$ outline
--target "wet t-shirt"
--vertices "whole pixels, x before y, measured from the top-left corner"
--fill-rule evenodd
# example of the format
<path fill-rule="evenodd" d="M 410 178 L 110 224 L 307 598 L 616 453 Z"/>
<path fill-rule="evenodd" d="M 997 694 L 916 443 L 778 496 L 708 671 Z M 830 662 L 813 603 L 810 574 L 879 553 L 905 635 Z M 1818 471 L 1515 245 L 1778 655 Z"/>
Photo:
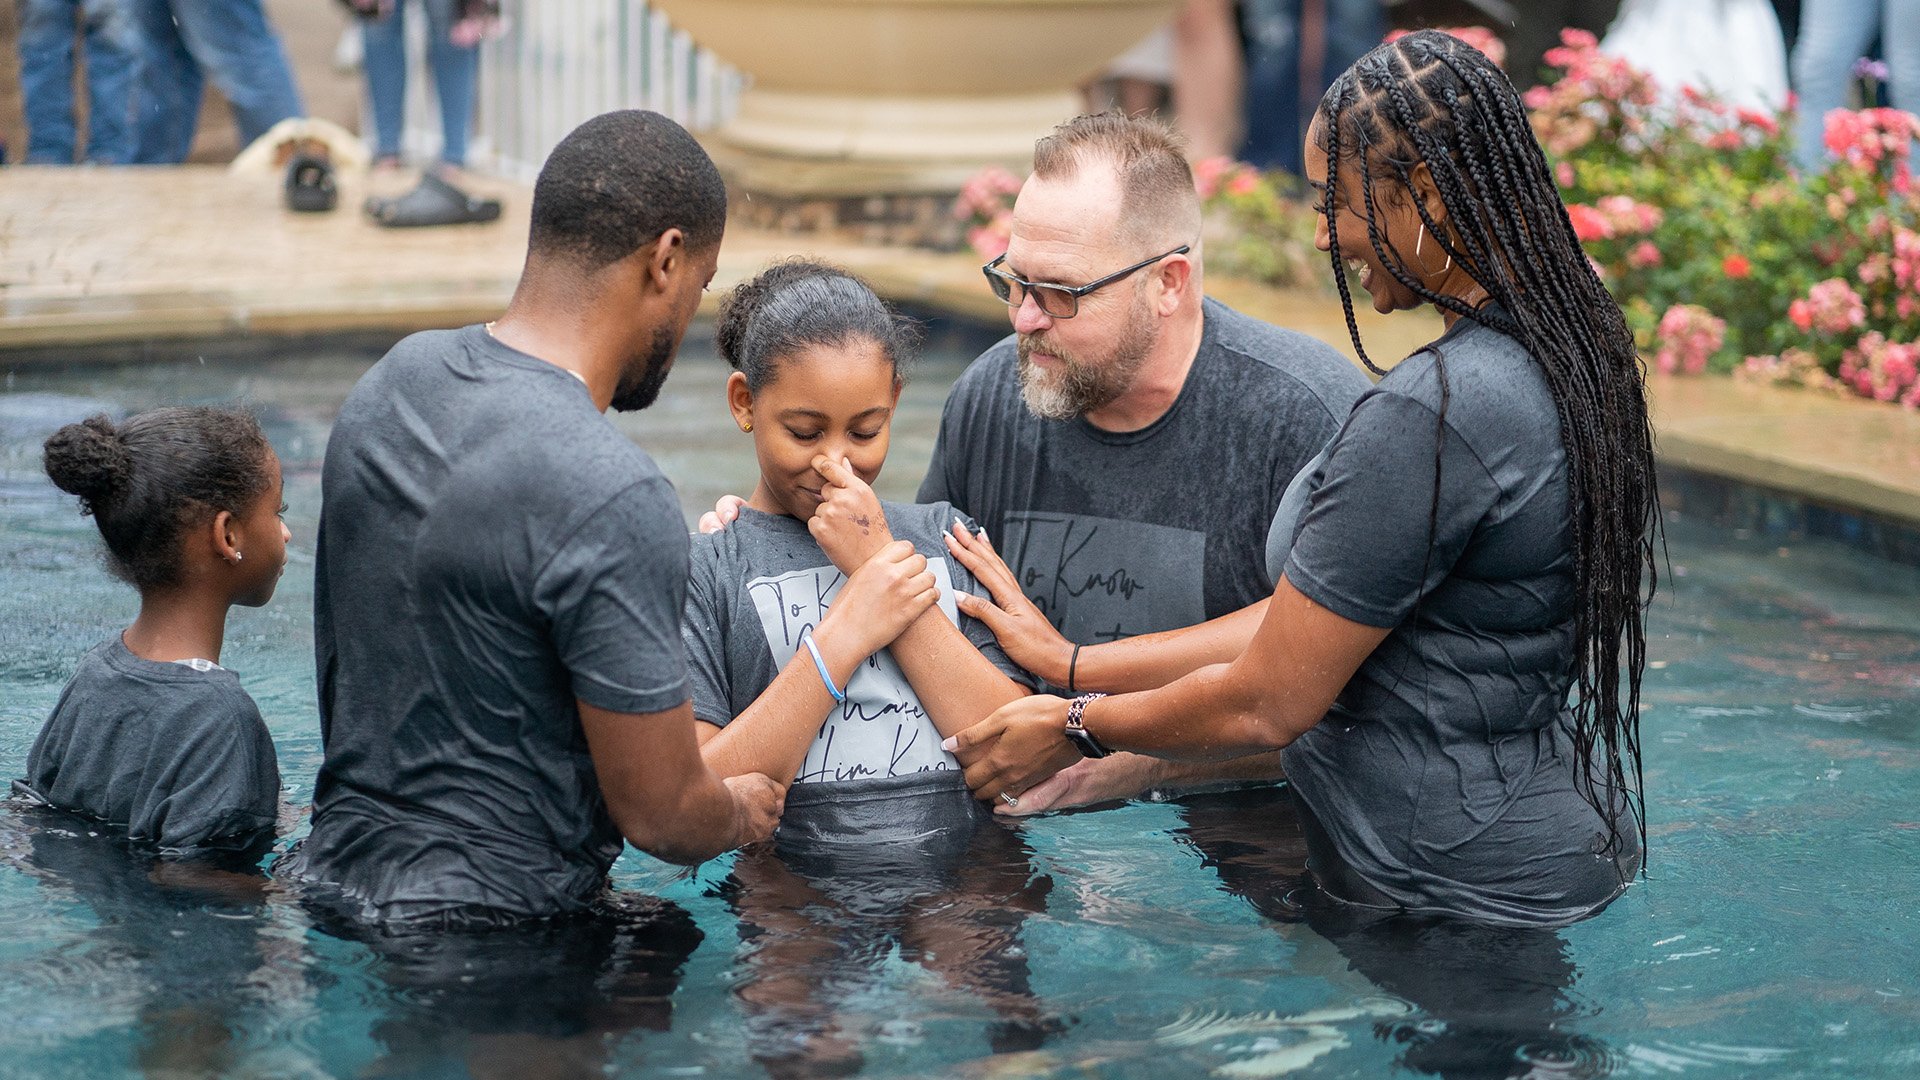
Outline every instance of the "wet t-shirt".
<path fill-rule="evenodd" d="M 920 502 L 949 501 L 982 523 L 1027 595 L 1071 641 L 1091 644 L 1190 625 L 1230 613 L 1272 594 L 1263 556 L 1265 538 L 1284 489 L 1304 464 L 1322 449 L 1368 383 L 1352 363 L 1318 340 L 1254 320 L 1209 299 L 1205 304 L 1203 338 L 1183 389 L 1166 413 L 1144 429 L 1123 433 L 1103 431 L 1081 418 L 1055 422 L 1034 417 L 1020 399 L 1014 338 L 993 345 L 960 377 L 947 400 L 933 459 L 918 496 Z"/>
<path fill-rule="evenodd" d="M 232 671 L 213 665 L 150 661 L 132 654 L 117 634 L 84 655 L 29 754 L 23 785 L 36 799 L 125 829 L 130 839 L 176 850 L 250 847 L 273 834 L 279 802 L 280 780 L 271 738 L 256 705 Z"/>
<path fill-rule="evenodd" d="M 674 492 L 653 461 L 598 413 L 583 382 L 558 367 L 509 349 L 477 327 L 412 335 L 393 348 L 354 388 L 334 425 L 325 461 L 315 584 L 316 662 L 325 757 L 316 786 L 312 833 L 279 872 L 329 886 L 364 916 L 400 920 L 477 907 L 512 916 L 545 916 L 580 910 L 600 892 L 623 841 L 605 810 L 575 700 L 617 713 L 659 713 L 688 700 L 680 626 L 689 542 Z"/>
<path fill-rule="evenodd" d="M 1405 361 L 1360 400 L 1314 473 L 1284 564 L 1285 578 L 1309 598 L 1350 621 L 1392 630 L 1343 690 L 1328 715 L 1283 752 L 1285 773 L 1334 847 L 1341 868 L 1316 866 L 1324 875 L 1350 869 L 1393 904 L 1509 922 L 1552 923 L 1576 920 L 1612 899 L 1639 858 L 1634 822 L 1622 816 L 1619 860 L 1603 855 L 1608 825 L 1576 790 L 1568 695 L 1572 679 L 1575 588 L 1567 467 L 1556 411 L 1543 375 L 1518 341 L 1464 318 L 1433 346 Z M 1442 416 L 1442 370 L 1449 393 Z"/>
<path fill-rule="evenodd" d="M 821 621 L 846 581 L 800 520 L 743 508 L 737 521 L 723 531 L 694 537 L 684 630 L 696 718 L 723 727 L 748 708 L 797 654 L 804 654 L 801 635 Z M 917 799 L 927 792 L 965 792 L 958 760 L 940 748 L 942 737 L 890 651 L 884 649 L 861 662 L 843 688 L 847 701 L 832 706 L 796 775 L 782 834 L 843 832 L 832 823 L 799 820 L 833 813 L 834 792 L 845 792 L 848 803 L 872 803 L 910 794 L 920 809 L 881 815 L 896 822 L 914 816 L 909 832 L 932 827 L 921 819 L 930 805 L 969 819 L 971 798 Z M 955 591 L 982 592 L 968 571 L 948 555 L 941 536 L 958 516 L 949 504 L 914 505 L 882 503 L 892 537 L 910 541 L 927 559 L 940 591 L 938 607 L 996 667 L 1024 684 L 1032 679 L 1007 657 L 986 625 L 958 613 Z"/>

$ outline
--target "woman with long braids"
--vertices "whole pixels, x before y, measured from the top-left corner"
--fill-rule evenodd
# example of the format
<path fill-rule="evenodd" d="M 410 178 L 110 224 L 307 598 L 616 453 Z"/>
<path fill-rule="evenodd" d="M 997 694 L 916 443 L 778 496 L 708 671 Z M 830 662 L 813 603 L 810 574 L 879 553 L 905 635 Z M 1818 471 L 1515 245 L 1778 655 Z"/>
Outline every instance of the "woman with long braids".
<path fill-rule="evenodd" d="M 1083 757 L 1121 751 L 1178 761 L 1222 759 L 1278 749 L 1303 817 L 1312 871 L 1331 896 L 1368 906 L 1460 914 L 1497 922 L 1557 925 L 1593 915 L 1619 894 L 1638 870 L 1645 842 L 1637 714 L 1658 515 L 1642 367 L 1618 308 L 1586 261 L 1514 87 L 1485 56 L 1457 39 L 1428 30 L 1379 46 L 1340 77 L 1321 102 L 1306 145 L 1307 176 L 1322 196 L 1318 246 L 1330 252 L 1354 344 L 1367 366 L 1342 265 L 1352 267 L 1380 313 L 1433 304 L 1446 322 L 1445 335 L 1385 373 L 1284 503 L 1269 544 L 1278 586 L 1264 605 L 1185 631 L 1079 648 L 1048 638 L 983 540 L 954 534 L 949 545 L 994 590 L 995 605 L 974 604 L 1019 661 L 1046 677 L 1065 655 L 1073 686 L 1140 692 L 1016 700 L 953 740 L 980 799 L 1050 803 L 1058 790 L 1029 791 Z"/>

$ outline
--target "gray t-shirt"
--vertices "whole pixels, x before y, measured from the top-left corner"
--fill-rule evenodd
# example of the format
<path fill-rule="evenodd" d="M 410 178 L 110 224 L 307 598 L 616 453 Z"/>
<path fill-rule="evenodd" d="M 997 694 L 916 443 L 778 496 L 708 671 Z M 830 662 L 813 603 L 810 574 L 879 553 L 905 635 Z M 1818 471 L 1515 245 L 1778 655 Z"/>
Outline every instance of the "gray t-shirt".
<path fill-rule="evenodd" d="M 1557 923 L 1576 920 L 1612 900 L 1639 859 L 1634 822 L 1619 822 L 1627 847 L 1618 860 L 1602 854 L 1607 824 L 1576 791 L 1570 713 L 1575 585 L 1566 461 L 1555 406 L 1539 368 L 1515 339 L 1464 318 L 1430 348 L 1407 359 L 1358 402 L 1316 472 L 1285 563 L 1285 577 L 1307 597 L 1345 619 L 1393 630 L 1353 676 L 1326 717 L 1283 752 L 1284 770 L 1344 864 L 1396 905 L 1510 922 Z M 1448 396 L 1441 421 L 1442 364 Z"/>
<path fill-rule="evenodd" d="M 116 635 L 84 655 L 30 751 L 23 786 L 37 800 L 127 829 L 128 838 L 172 850 L 250 847 L 273 835 L 281 784 L 271 739 L 257 706 L 230 670 L 140 659 Z"/>
<path fill-rule="evenodd" d="M 583 383 L 558 367 L 514 351 L 474 327 L 412 335 L 363 376 L 342 407 L 327 450 L 316 557 L 315 636 L 324 760 L 316 785 L 312 835 L 279 866 L 283 874 L 332 885 L 365 917 L 405 919 L 476 907 L 516 916 L 548 916 L 581 909 L 599 893 L 623 843 L 605 808 L 574 699 L 621 714 L 666 711 L 688 700 L 680 627 L 689 542 L 674 492 L 653 461 L 598 413 Z"/>
<path fill-rule="evenodd" d="M 823 618 L 845 581 L 800 520 L 743 508 L 738 520 L 727 529 L 694 538 L 684 627 L 695 717 L 723 727 L 752 704 L 796 654 L 804 651 L 800 636 Z M 866 797 L 896 787 L 926 788 L 926 773 L 946 773 L 949 788 L 965 788 L 957 760 L 939 747 L 942 738 L 890 651 L 882 650 L 861 663 L 843 689 L 848 699 L 831 710 L 793 780 L 795 788 L 855 786 Z M 954 601 L 955 590 L 983 593 L 965 568 L 947 555 L 941 535 L 959 516 L 949 504 L 886 504 L 882 506 L 894 539 L 911 541 L 927 559 L 940 589 L 939 608 L 996 667 L 1024 684 L 1032 679 L 1008 658 L 984 623 L 960 615 Z"/>
<path fill-rule="evenodd" d="M 1326 444 L 1368 383 L 1353 364 L 1318 340 L 1254 320 L 1209 299 L 1204 305 L 1204 335 L 1183 390 L 1165 414 L 1145 429 L 1124 433 L 1103 432 L 1083 419 L 1042 421 L 1027 410 L 1019 392 L 1014 338 L 995 344 L 960 377 L 947 400 L 933 459 L 918 496 L 920 502 L 950 501 L 982 524 L 1032 600 L 1071 641 L 1090 644 L 1191 625 L 1237 610 L 1270 595 L 1274 582 L 1264 569 L 1263 544 L 1282 493 L 1297 471 Z"/>

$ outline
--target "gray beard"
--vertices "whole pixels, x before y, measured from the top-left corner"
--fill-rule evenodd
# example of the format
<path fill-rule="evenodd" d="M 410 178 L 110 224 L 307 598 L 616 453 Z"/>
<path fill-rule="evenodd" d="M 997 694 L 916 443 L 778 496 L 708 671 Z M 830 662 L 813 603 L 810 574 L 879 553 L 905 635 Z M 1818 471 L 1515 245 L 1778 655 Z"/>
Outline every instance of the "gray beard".
<path fill-rule="evenodd" d="M 1155 344 L 1157 329 L 1151 317 L 1136 310 L 1109 357 L 1102 363 L 1091 363 L 1056 351 L 1035 335 L 1020 335 L 1017 340 L 1017 372 L 1023 401 L 1030 412 L 1041 419 L 1066 420 L 1085 415 L 1114 401 L 1129 390 Z M 1052 354 L 1061 362 L 1057 370 L 1045 371 L 1033 364 L 1030 354 L 1037 349 Z"/>

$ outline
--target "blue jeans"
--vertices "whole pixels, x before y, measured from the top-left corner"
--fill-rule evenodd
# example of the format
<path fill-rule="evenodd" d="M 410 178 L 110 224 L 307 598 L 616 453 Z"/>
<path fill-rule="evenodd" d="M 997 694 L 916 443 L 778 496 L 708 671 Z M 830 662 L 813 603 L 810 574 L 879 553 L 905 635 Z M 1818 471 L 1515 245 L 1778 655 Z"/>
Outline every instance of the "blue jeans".
<path fill-rule="evenodd" d="M 1324 42 L 1301 41 L 1301 0 L 1245 0 L 1242 18 L 1247 57 L 1245 107 L 1246 134 L 1240 157 L 1261 168 L 1280 168 L 1298 176 L 1303 170 L 1303 138 L 1324 90 L 1354 62 L 1380 43 L 1386 31 L 1384 7 L 1378 0 L 1326 0 L 1326 33 Z M 1302 85 L 1302 62 L 1318 63 L 1318 75 L 1308 87 Z"/>
<path fill-rule="evenodd" d="M 20 7 L 19 47 L 24 105 L 29 131 L 25 162 L 35 164 L 74 164 L 77 132 L 74 118 L 73 71 L 76 12 L 84 15 L 88 111 L 87 161 L 105 164 L 125 164 L 133 159 L 132 122 L 134 82 L 140 59 L 140 38 L 130 0 L 22 0 Z"/>
<path fill-rule="evenodd" d="M 454 46 L 448 35 L 456 15 L 454 0 L 423 0 L 428 24 L 428 59 L 440 108 L 443 141 L 440 160 L 450 165 L 465 166 L 469 129 L 473 113 L 479 48 Z M 376 155 L 398 157 L 401 147 L 407 74 L 405 46 L 406 0 L 396 0 L 394 10 L 387 17 L 363 21 L 364 64 L 376 132 Z"/>
<path fill-rule="evenodd" d="M 1888 87 L 1893 108 L 1920 114 L 1920 0 L 1805 0 L 1799 36 L 1792 57 L 1792 74 L 1800 111 L 1795 133 L 1797 161 L 1806 172 L 1820 168 L 1828 158 L 1824 145 L 1824 118 L 1827 111 L 1848 106 L 1847 93 L 1854 80 L 1852 68 L 1878 36 L 1889 72 Z"/>
<path fill-rule="evenodd" d="M 188 157 L 197 123 L 204 81 L 211 80 L 231 105 L 243 148 L 283 119 L 304 115 L 304 108 L 282 45 L 268 22 L 259 0 L 134 0 L 148 40 L 137 103 L 137 163 L 178 163 Z"/>

